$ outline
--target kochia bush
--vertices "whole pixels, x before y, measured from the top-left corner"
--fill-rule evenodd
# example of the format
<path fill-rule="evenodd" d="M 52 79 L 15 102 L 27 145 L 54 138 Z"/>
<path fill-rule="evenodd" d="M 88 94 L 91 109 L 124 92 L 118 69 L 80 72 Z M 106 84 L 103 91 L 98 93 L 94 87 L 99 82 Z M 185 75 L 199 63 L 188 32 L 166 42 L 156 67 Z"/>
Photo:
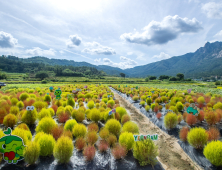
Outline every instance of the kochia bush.
<path fill-rule="evenodd" d="M 204 155 L 213 165 L 218 166 L 222 166 L 222 161 L 221 157 L 222 153 L 222 142 L 220 141 L 213 141 L 209 143 L 205 146 L 203 153 Z"/>
<path fill-rule="evenodd" d="M 13 128 L 15 124 L 16 126 L 17 122 L 17 117 L 13 114 L 9 114 L 5 116 L 3 122 L 3 123 L 6 127 L 10 127 Z"/>
<path fill-rule="evenodd" d="M 54 121 L 51 117 L 46 117 L 42 119 L 41 118 L 41 122 L 40 120 L 39 122 L 35 130 L 36 130 L 37 133 L 41 132 L 48 133 L 48 134 L 52 132 L 51 131 L 56 125 L 55 119 Z"/>
<path fill-rule="evenodd" d="M 120 116 L 120 120 L 121 119 L 123 115 L 127 114 L 127 112 L 125 108 L 121 107 L 117 107 L 116 110 L 116 112 L 118 112 Z"/>
<path fill-rule="evenodd" d="M 182 103 L 181 102 L 177 102 L 176 107 L 178 111 L 182 111 L 183 109 L 184 108 Z"/>
<path fill-rule="evenodd" d="M 123 132 L 119 137 L 119 142 L 121 146 L 125 146 L 127 150 L 128 150 L 132 149 L 134 142 L 134 138 L 132 133 L 127 132 Z"/>
<path fill-rule="evenodd" d="M 73 136 L 77 137 L 75 138 L 80 137 L 84 137 L 86 134 L 87 130 L 85 126 L 86 125 L 80 124 L 76 124 L 72 130 Z"/>
<path fill-rule="evenodd" d="M 94 102 L 93 101 L 89 101 L 87 105 L 89 109 L 95 108 L 94 107 Z"/>
<path fill-rule="evenodd" d="M 28 143 L 25 148 L 23 154 L 25 161 L 26 162 L 31 165 L 34 164 L 36 164 L 34 163 L 38 160 L 40 153 L 40 147 L 38 143 L 33 141 L 34 142 L 28 142 Z"/>
<path fill-rule="evenodd" d="M 58 160 L 59 163 L 68 163 L 72 154 L 74 148 L 72 140 L 69 137 L 63 136 L 59 138 L 55 145 L 53 152 L 54 157 Z"/>
<path fill-rule="evenodd" d="M 51 117 L 50 111 L 47 109 L 43 108 L 38 114 L 38 119 L 40 120 L 45 117 Z"/>
<path fill-rule="evenodd" d="M 91 108 L 90 115 L 90 119 L 95 122 L 98 122 L 100 119 L 100 111 L 98 109 L 94 108 L 92 110 Z"/>
<path fill-rule="evenodd" d="M 135 142 L 134 146 L 133 147 L 133 154 L 134 158 L 138 160 L 141 166 L 146 166 L 144 165 L 151 164 L 153 166 L 157 163 L 156 156 L 158 156 L 158 148 L 151 139 L 145 139 L 147 140 L 139 141 Z"/>
<path fill-rule="evenodd" d="M 178 118 L 176 114 L 174 113 L 167 113 L 167 114 L 164 118 L 164 126 L 168 129 L 170 129 L 175 128 L 178 122 Z"/>
<path fill-rule="evenodd" d="M 40 136 L 37 142 L 39 143 L 40 149 L 40 156 L 49 156 L 53 154 L 53 150 L 55 145 L 55 140 L 52 135 L 48 134 L 43 134 L 45 135 Z"/>
<path fill-rule="evenodd" d="M 109 130 L 109 132 L 117 136 L 120 134 L 121 126 L 120 122 L 115 119 L 110 119 L 110 121 L 109 119 L 105 125 L 105 128 Z"/>
<path fill-rule="evenodd" d="M 133 134 L 138 134 L 139 132 L 139 128 L 137 124 L 131 121 L 126 122 L 123 126 L 122 131 L 123 132 L 131 132 Z"/>
<path fill-rule="evenodd" d="M 77 123 L 75 119 L 71 119 L 67 121 L 66 122 L 64 126 L 64 130 L 68 130 L 72 131 L 73 128 Z"/>
<path fill-rule="evenodd" d="M 208 133 L 207 135 L 206 130 L 200 127 L 194 127 L 196 128 L 192 128 L 188 134 L 187 137 L 187 139 L 190 145 L 197 149 L 201 149 L 205 147 L 203 146 L 206 145 L 208 140 Z"/>
<path fill-rule="evenodd" d="M 34 124 L 37 118 L 37 112 L 35 108 L 34 110 L 30 111 L 27 110 L 27 112 L 26 110 L 22 116 L 22 122 L 23 122 L 29 125 Z"/>

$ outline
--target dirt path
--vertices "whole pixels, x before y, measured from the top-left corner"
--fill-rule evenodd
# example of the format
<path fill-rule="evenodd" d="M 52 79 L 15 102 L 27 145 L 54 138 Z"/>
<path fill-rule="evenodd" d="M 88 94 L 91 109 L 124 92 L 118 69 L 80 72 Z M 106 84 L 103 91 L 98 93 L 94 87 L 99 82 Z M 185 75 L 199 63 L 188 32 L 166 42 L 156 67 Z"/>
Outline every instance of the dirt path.
<path fill-rule="evenodd" d="M 158 140 L 154 142 L 158 145 L 159 149 L 159 155 L 157 158 L 162 165 L 165 170 L 203 170 L 196 163 L 192 161 L 190 157 L 186 154 L 177 142 L 178 140 L 173 136 L 168 135 L 156 126 L 132 104 L 125 99 L 123 98 L 115 92 L 114 93 L 115 98 L 119 100 L 121 106 L 125 107 L 131 114 L 131 120 L 136 122 L 139 126 L 140 134 L 145 134 L 143 135 L 150 134 L 158 134 Z"/>

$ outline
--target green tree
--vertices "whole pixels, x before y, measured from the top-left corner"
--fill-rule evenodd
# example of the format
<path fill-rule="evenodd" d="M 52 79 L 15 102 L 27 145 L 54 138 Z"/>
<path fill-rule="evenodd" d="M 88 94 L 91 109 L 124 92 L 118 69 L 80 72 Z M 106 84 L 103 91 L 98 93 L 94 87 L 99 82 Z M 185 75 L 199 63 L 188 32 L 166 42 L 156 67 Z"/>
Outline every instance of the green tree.
<path fill-rule="evenodd" d="M 165 75 L 160 75 L 159 78 L 160 79 L 158 80 L 169 79 L 169 76 Z"/>
<path fill-rule="evenodd" d="M 184 74 L 180 73 L 179 73 L 175 76 L 177 76 L 179 80 L 183 80 L 184 78 Z"/>
<path fill-rule="evenodd" d="M 149 76 L 149 80 L 156 80 L 157 77 L 155 76 Z"/>
<path fill-rule="evenodd" d="M 120 76 L 125 78 L 126 75 L 124 73 L 120 73 Z"/>
<path fill-rule="evenodd" d="M 177 77 L 171 77 L 170 76 L 169 81 L 177 81 Z"/>
<path fill-rule="evenodd" d="M 35 77 L 38 78 L 40 78 L 42 80 L 45 78 L 49 77 L 47 72 L 38 72 Z"/>

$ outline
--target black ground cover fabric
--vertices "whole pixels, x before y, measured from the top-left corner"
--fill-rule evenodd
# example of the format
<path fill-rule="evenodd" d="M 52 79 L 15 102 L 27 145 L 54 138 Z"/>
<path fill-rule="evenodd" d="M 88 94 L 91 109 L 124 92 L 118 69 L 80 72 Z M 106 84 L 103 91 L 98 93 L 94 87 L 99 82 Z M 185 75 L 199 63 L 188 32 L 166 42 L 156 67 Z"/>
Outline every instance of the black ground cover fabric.
<path fill-rule="evenodd" d="M 164 106 L 164 104 L 161 113 L 163 115 L 159 120 L 156 118 L 156 114 L 153 112 L 147 112 L 144 107 L 142 107 L 139 103 L 139 101 L 135 102 L 133 101 L 131 97 L 129 97 L 125 94 L 118 91 L 111 87 L 110 88 L 110 89 L 116 92 L 121 96 L 127 100 L 140 110 L 140 112 L 144 114 L 151 121 L 162 130 L 168 134 L 171 135 L 175 136 L 178 140 L 179 138 L 179 130 L 184 126 L 188 126 L 186 122 L 182 121 L 181 122 L 181 123 L 177 125 L 177 127 L 171 130 L 170 131 L 165 128 L 163 120 L 164 120 L 164 117 L 167 113 Z M 204 169 L 207 170 L 222 170 L 222 167 L 216 167 L 209 162 L 205 157 L 202 150 L 197 150 L 195 149 L 186 142 L 183 142 L 179 140 L 178 142 L 183 150 L 187 153 L 192 160 L 193 160 L 200 166 Z M 207 128 L 207 124 L 204 120 L 202 123 L 197 123 L 196 126 L 205 128 L 206 130 Z M 220 131 L 222 137 L 222 124 L 218 124 L 217 126 L 220 130 Z"/>

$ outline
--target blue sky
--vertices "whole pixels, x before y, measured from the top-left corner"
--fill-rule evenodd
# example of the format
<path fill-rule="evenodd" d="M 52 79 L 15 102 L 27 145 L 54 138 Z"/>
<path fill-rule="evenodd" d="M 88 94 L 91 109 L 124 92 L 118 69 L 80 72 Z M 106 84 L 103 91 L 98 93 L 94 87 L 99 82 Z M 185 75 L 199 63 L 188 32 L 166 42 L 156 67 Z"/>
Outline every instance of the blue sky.
<path fill-rule="evenodd" d="M 222 41 L 222 2 L 218 0 L 213 1 L 199 0 L 114 0 L 46 0 L 48 1 L 40 0 L 9 0 L 5 1 L 0 1 L 0 55 L 13 55 L 24 58 L 36 56 L 44 56 L 50 58 L 67 59 L 77 61 L 85 61 L 97 65 L 103 64 L 124 69 L 146 64 L 195 51 L 207 42 Z"/>

